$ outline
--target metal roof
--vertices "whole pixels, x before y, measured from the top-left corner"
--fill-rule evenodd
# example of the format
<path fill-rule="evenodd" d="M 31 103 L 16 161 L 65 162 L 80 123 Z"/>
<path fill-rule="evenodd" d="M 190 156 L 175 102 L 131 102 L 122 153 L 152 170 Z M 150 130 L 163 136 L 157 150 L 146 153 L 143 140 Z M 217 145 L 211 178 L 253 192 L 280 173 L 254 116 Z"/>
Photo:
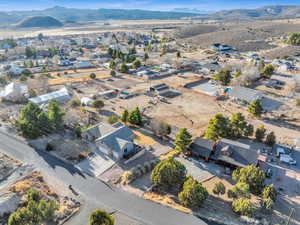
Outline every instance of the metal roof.
<path fill-rule="evenodd" d="M 30 101 L 37 104 L 43 104 L 47 103 L 51 100 L 55 100 L 61 103 L 63 103 L 69 101 L 71 98 L 71 96 L 70 96 L 68 91 L 65 87 L 61 89 L 60 90 L 43 95 L 37 97 L 31 98 L 28 100 Z"/>

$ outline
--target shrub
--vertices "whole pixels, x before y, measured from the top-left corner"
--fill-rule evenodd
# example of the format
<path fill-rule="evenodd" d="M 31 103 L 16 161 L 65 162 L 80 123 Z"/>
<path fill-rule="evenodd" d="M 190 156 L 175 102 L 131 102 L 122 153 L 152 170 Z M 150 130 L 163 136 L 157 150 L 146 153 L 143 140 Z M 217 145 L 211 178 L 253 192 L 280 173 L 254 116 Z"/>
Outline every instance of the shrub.
<path fill-rule="evenodd" d="M 276 200 L 277 196 L 277 192 L 273 184 L 267 186 L 263 189 L 262 193 L 262 197 L 263 199 L 267 199 L 269 198 L 274 201 Z"/>
<path fill-rule="evenodd" d="M 122 178 L 122 183 L 125 184 L 129 184 L 135 180 L 136 178 L 134 172 L 131 170 L 127 171 L 126 170 L 123 174 L 121 180 Z"/>
<path fill-rule="evenodd" d="M 118 117 L 113 115 L 114 116 L 110 116 L 108 119 L 108 123 L 110 124 L 113 124 L 119 121 L 119 118 Z"/>
<path fill-rule="evenodd" d="M 254 207 L 250 201 L 249 199 L 241 198 L 240 198 L 236 200 L 232 203 L 232 208 L 234 212 L 240 214 L 238 215 L 242 215 L 250 217 L 252 216 L 254 211 Z"/>
<path fill-rule="evenodd" d="M 90 76 L 91 79 L 95 79 L 96 78 L 96 74 L 95 73 L 91 73 Z"/>
<path fill-rule="evenodd" d="M 288 37 L 287 42 L 294 45 L 299 45 L 300 43 L 300 33 L 298 32 L 293 32 L 295 33 L 291 33 Z"/>
<path fill-rule="evenodd" d="M 135 177 L 135 179 L 143 175 L 141 169 L 137 166 L 131 169 Z"/>
<path fill-rule="evenodd" d="M 143 166 L 139 164 L 134 168 L 139 171 L 140 175 L 140 176 L 144 174 L 143 171 Z"/>
<path fill-rule="evenodd" d="M 264 126 L 262 125 L 256 129 L 255 136 L 256 141 L 262 142 L 265 137 L 266 130 Z"/>
<path fill-rule="evenodd" d="M 262 199 L 261 204 L 263 208 L 267 210 L 271 210 L 272 209 L 274 205 L 274 201 L 270 198 L 265 198 L 267 199 Z"/>
<path fill-rule="evenodd" d="M 27 202 L 32 201 L 38 202 L 39 201 L 41 197 L 39 192 L 35 189 L 31 189 L 33 188 L 29 189 L 26 193 L 26 198 Z"/>
<path fill-rule="evenodd" d="M 106 212 L 102 210 L 97 210 L 93 211 L 89 218 L 89 225 L 114 225 L 115 223 L 115 221 L 113 217 Z"/>
<path fill-rule="evenodd" d="M 274 70 L 275 70 L 273 65 L 272 64 L 268 64 L 267 66 L 266 64 L 262 71 L 262 75 L 267 78 L 270 78 L 271 76 L 274 72 Z"/>
<path fill-rule="evenodd" d="M 213 189 L 213 193 L 217 195 L 218 195 L 222 194 L 221 195 L 225 194 L 226 190 L 225 186 L 221 181 L 216 183 L 215 184 Z"/>
<path fill-rule="evenodd" d="M 219 82 L 223 85 L 228 85 L 230 83 L 231 79 L 231 72 L 227 69 L 223 68 L 225 69 L 223 69 L 220 71 L 214 74 L 213 77 L 214 80 Z"/>
<path fill-rule="evenodd" d="M 188 177 L 184 183 L 183 188 L 183 190 L 179 193 L 178 197 L 180 201 L 180 202 L 183 206 L 195 209 L 199 208 L 206 198 L 207 198 L 208 194 L 207 190 L 202 186 L 202 184 L 195 180 L 191 177 Z"/>
<path fill-rule="evenodd" d="M 152 182 L 166 189 L 171 188 L 181 188 L 182 185 L 186 177 L 186 173 L 187 173 L 186 169 L 184 165 L 178 161 L 173 159 L 174 158 L 170 158 L 162 161 L 156 165 L 152 172 L 151 177 Z"/>
<path fill-rule="evenodd" d="M 235 170 L 234 171 L 232 175 L 233 179 L 237 182 L 239 183 L 240 182 L 245 183 L 249 185 L 250 192 L 257 194 L 261 193 L 264 184 L 265 178 L 265 173 L 259 168 L 252 165 L 250 165 L 243 168 Z"/>
<path fill-rule="evenodd" d="M 150 172 L 154 167 L 155 166 L 152 167 L 150 162 L 145 162 L 144 165 L 145 170 L 148 172 Z"/>
<path fill-rule="evenodd" d="M 276 137 L 273 131 L 271 132 L 266 136 L 266 140 L 265 143 L 270 146 L 273 146 L 276 142 Z"/>
<path fill-rule="evenodd" d="M 249 185 L 245 183 L 241 182 L 238 182 L 237 184 L 232 187 L 232 188 L 228 190 L 228 194 L 227 192 L 229 198 L 237 199 L 238 198 L 250 198 L 250 194 Z"/>
<path fill-rule="evenodd" d="M 92 104 L 93 107 L 99 109 L 103 108 L 104 106 L 104 102 L 100 99 L 96 99 Z"/>
<path fill-rule="evenodd" d="M 263 106 L 262 108 L 261 102 L 258 98 L 257 100 L 255 100 L 248 105 L 248 112 L 257 117 L 260 117 L 263 111 Z"/>

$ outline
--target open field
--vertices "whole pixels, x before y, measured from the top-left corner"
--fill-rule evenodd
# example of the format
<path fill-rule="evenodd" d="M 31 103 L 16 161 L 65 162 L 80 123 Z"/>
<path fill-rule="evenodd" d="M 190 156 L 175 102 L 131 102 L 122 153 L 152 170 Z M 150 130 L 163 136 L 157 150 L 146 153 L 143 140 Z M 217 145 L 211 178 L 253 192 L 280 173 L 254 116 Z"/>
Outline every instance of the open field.
<path fill-rule="evenodd" d="M 204 24 L 188 26 L 179 29 L 175 32 L 175 36 L 183 39 L 183 41 L 202 48 L 206 48 L 215 43 L 220 43 L 229 45 L 236 49 L 240 51 L 253 51 L 265 49 L 270 49 L 275 47 L 273 43 L 271 42 L 272 38 L 277 38 L 300 29 L 300 23 L 290 23 L 286 20 L 274 21 L 264 21 L 228 23 L 224 23 L 208 25 Z"/>
<path fill-rule="evenodd" d="M 62 28 L 42 29 L 35 28 L 29 29 L 1 29 L 0 38 L 23 37 L 32 37 L 36 36 L 40 33 L 49 36 L 73 35 L 80 34 L 90 34 L 110 32 L 112 31 L 117 32 L 124 32 L 132 30 L 132 31 L 138 29 L 143 32 L 147 32 L 151 31 L 152 27 L 165 25 L 180 26 L 185 25 L 191 22 L 188 20 L 133 20 L 135 21 L 129 20 L 123 20 L 121 21 L 117 20 L 109 21 L 109 25 L 103 25 L 104 21 L 96 22 L 92 22 L 85 24 L 81 24 L 63 27 Z"/>

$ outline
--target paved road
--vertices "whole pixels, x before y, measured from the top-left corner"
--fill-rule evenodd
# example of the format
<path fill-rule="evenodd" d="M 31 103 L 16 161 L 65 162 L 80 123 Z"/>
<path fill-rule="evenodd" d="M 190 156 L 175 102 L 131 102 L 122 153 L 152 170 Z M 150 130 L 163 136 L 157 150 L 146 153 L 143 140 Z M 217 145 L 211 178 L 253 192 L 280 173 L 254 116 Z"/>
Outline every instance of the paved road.
<path fill-rule="evenodd" d="M 120 212 L 138 221 L 141 221 L 141 224 L 154 225 L 206 225 L 206 223 L 192 215 L 185 214 L 170 208 L 143 199 L 114 187 L 111 187 L 97 179 L 83 174 L 72 165 L 65 162 L 57 158 L 46 152 L 36 151 L 24 143 L 4 133 L 0 132 L 0 151 L 5 153 L 18 160 L 28 164 L 33 164 L 36 168 L 40 170 L 45 178 L 50 181 L 52 186 L 66 186 L 71 184 L 77 192 L 78 191 L 82 199 L 84 199 L 83 206 L 79 214 L 69 221 L 68 224 L 77 225 L 82 225 L 87 224 L 87 219 L 91 210 L 98 208 L 103 208 L 107 210 Z"/>

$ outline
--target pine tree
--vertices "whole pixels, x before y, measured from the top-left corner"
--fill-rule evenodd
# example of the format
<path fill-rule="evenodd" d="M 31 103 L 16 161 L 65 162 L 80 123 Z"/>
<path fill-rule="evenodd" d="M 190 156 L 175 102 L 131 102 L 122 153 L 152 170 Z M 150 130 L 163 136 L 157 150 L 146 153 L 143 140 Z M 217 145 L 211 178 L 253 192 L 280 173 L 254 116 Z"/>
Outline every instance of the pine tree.
<path fill-rule="evenodd" d="M 248 112 L 249 112 L 253 115 L 259 117 L 260 117 L 263 111 L 262 104 L 261 106 L 261 102 L 258 98 L 257 100 L 255 100 L 248 105 Z"/>
<path fill-rule="evenodd" d="M 255 137 L 257 141 L 262 142 L 265 137 L 266 130 L 264 126 L 262 124 L 261 126 L 257 128 L 255 133 Z"/>
<path fill-rule="evenodd" d="M 191 144 L 192 142 L 192 135 L 188 132 L 186 128 L 183 128 L 179 130 L 179 131 L 176 135 L 175 144 L 177 149 L 181 151 L 186 151 Z"/>
<path fill-rule="evenodd" d="M 142 126 L 142 116 L 138 107 L 137 106 L 135 110 L 134 110 L 129 114 L 128 121 L 129 122 L 132 124 L 140 126 L 141 124 Z"/>
<path fill-rule="evenodd" d="M 48 117 L 49 121 L 54 129 L 60 129 L 63 123 L 63 118 L 64 114 L 61 110 L 57 101 L 53 100 L 50 100 L 48 104 Z"/>
<path fill-rule="evenodd" d="M 122 114 L 121 119 L 122 122 L 124 123 L 128 122 L 129 113 L 127 109 L 125 109 Z"/>
<path fill-rule="evenodd" d="M 273 131 L 269 133 L 266 137 L 266 141 L 265 141 L 267 145 L 272 146 L 276 143 L 276 137 Z"/>

